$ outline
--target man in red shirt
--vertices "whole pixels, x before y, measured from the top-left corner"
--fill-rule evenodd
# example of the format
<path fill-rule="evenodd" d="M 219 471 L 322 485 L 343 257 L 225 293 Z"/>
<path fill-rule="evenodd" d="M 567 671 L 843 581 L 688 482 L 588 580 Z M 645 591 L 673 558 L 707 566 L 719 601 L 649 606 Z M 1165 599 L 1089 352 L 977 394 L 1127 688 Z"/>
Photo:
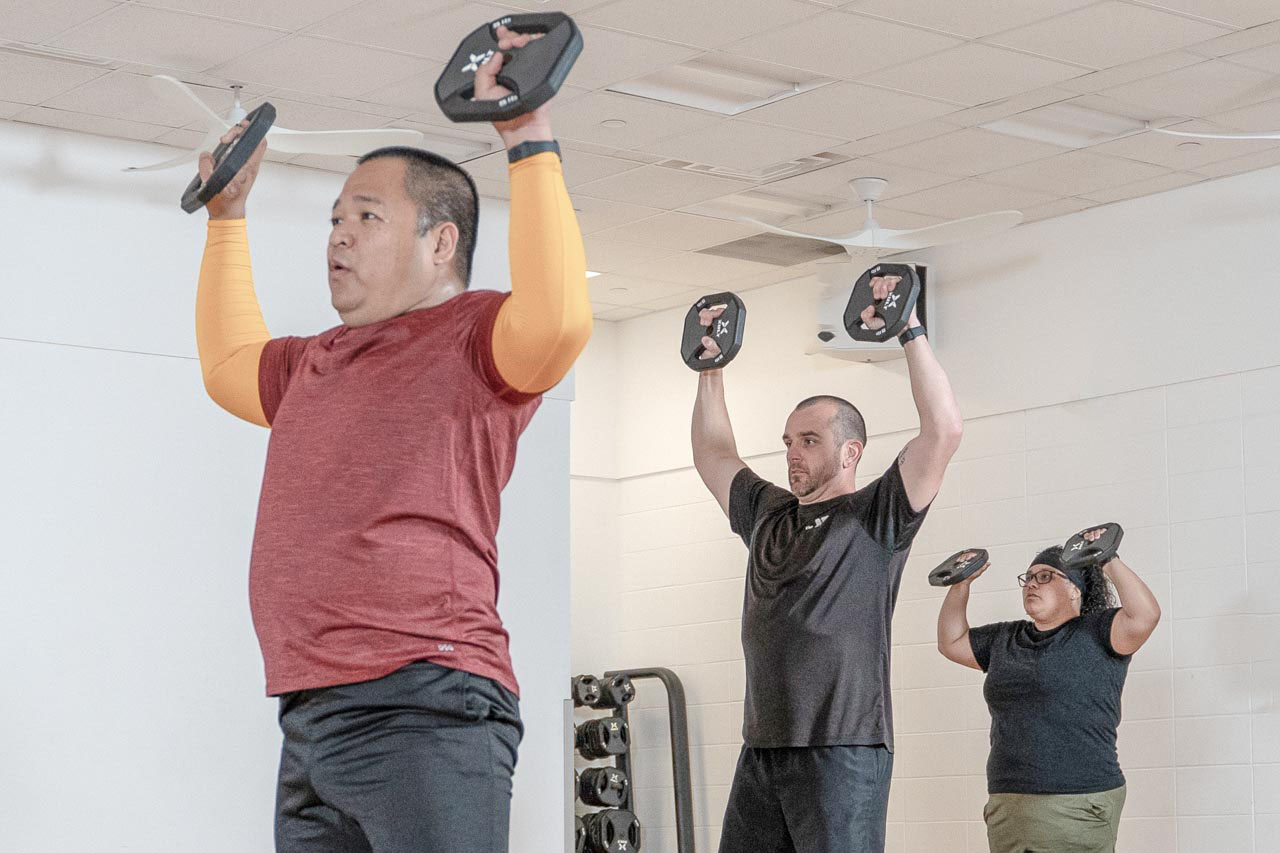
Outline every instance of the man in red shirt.
<path fill-rule="evenodd" d="M 506 851 L 512 776 L 522 730 L 506 632 L 498 616 L 497 532 L 501 490 L 511 476 L 517 442 L 545 391 L 566 375 L 592 329 L 583 250 L 545 107 L 496 126 L 508 149 L 511 179 L 510 237 L 512 293 L 467 290 L 479 216 L 475 185 L 463 169 L 420 149 L 384 148 L 362 157 L 334 204 L 328 250 L 330 295 L 343 324 L 313 337 L 270 337 L 254 296 L 244 215 L 263 150 L 208 207 L 210 222 L 197 299 L 197 338 L 205 384 L 211 398 L 236 416 L 272 428 L 254 540 L 250 577 L 251 608 L 264 659 L 268 694 L 278 696 L 284 740 L 277 797 L 276 848 L 281 853 Z M 500 52 L 476 74 L 476 97 L 489 100 L 506 94 L 494 78 L 503 60 Z M 530 37 L 501 32 L 500 50 L 523 46 Z M 213 161 L 204 154 L 200 171 L 207 178 Z"/>

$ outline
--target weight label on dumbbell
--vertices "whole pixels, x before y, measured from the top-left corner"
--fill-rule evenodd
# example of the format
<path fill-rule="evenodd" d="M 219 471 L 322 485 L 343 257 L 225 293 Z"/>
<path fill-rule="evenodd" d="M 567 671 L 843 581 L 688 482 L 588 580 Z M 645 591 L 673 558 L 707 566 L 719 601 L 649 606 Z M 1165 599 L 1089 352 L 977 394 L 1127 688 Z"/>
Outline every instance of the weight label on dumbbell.
<path fill-rule="evenodd" d="M 495 52 L 491 49 L 481 54 L 470 54 L 470 62 L 461 69 L 461 73 L 476 73 L 481 65 L 485 64 L 491 59 Z"/>

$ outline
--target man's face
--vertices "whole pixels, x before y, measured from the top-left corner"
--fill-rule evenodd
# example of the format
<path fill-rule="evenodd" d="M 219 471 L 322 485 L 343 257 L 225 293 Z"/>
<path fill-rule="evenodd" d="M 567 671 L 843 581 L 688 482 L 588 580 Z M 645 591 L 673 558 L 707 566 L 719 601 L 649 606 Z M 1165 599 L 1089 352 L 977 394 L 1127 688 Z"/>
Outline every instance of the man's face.
<path fill-rule="evenodd" d="M 328 277 L 332 303 L 347 326 L 362 326 L 402 314 L 427 297 L 439 272 L 432 258 L 442 226 L 435 227 L 424 237 L 417 236 L 418 210 L 405 189 L 405 162 L 395 158 L 379 158 L 357 166 L 348 178 L 333 209 L 328 247 Z"/>
<path fill-rule="evenodd" d="M 788 474 L 791 491 L 799 498 L 806 497 L 835 477 L 841 470 L 841 448 L 831 427 L 835 406 L 825 402 L 811 405 L 793 412 L 787 420 L 782 441 L 787 449 Z"/>

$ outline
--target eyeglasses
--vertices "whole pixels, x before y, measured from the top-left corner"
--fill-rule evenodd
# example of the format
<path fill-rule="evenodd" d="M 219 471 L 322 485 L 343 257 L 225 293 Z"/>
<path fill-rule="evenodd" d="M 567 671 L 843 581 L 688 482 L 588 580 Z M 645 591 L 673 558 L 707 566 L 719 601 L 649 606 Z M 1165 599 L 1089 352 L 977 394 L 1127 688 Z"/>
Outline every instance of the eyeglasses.
<path fill-rule="evenodd" d="M 1035 572 L 1027 572 L 1017 576 L 1017 580 L 1020 586 L 1025 587 L 1029 583 L 1033 581 L 1038 585 L 1047 585 L 1055 579 L 1059 577 L 1066 578 L 1064 574 L 1054 571 L 1046 569 Z"/>

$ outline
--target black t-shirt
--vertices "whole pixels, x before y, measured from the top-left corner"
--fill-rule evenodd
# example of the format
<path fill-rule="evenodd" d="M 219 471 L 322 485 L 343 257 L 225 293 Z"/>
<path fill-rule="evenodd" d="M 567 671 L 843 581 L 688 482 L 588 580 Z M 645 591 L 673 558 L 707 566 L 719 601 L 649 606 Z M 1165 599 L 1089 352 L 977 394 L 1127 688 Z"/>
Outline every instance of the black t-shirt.
<path fill-rule="evenodd" d="M 983 690 L 992 718 L 987 776 L 989 793 L 1062 794 L 1097 793 L 1126 784 L 1117 759 L 1116 735 L 1121 716 L 1121 695 L 1131 655 L 1119 655 L 1111 646 L 1110 629 L 1119 607 L 1077 617 L 1050 631 L 1038 631 L 1030 620 L 990 624 L 970 629 L 970 642 L 975 658 L 987 675 Z"/>
<path fill-rule="evenodd" d="M 730 493 L 730 524 L 749 548 L 742 631 L 746 668 L 744 740 L 749 747 L 844 745 L 893 745 L 890 687 L 890 624 L 910 544 L 926 515 L 912 511 L 896 461 L 882 477 L 856 492 L 816 504 L 800 505 L 796 497 L 745 468 L 735 476 Z"/>

